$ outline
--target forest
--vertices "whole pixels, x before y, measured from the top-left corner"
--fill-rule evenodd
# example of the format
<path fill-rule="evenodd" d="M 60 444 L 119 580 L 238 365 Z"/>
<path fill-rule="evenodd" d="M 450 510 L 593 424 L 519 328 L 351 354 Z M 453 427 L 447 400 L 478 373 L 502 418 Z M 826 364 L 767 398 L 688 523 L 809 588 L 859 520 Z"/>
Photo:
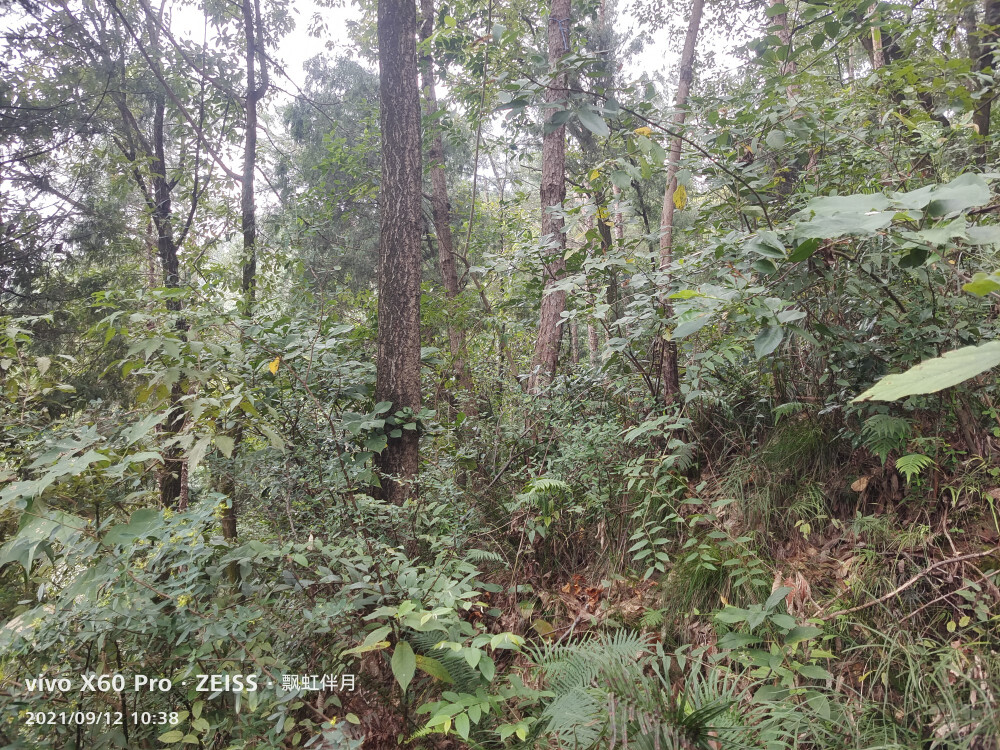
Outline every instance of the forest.
<path fill-rule="evenodd" d="M 999 0 L 332 0 L 0 0 L 0 750 L 206 749 L 621 750 L 1000 750 L 1000 122 Z"/>

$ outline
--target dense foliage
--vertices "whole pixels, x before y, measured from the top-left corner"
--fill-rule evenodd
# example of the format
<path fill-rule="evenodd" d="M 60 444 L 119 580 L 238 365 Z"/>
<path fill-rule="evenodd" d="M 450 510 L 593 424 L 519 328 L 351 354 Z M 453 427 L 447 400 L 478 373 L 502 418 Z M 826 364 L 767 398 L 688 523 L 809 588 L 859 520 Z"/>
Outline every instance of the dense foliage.
<path fill-rule="evenodd" d="M 626 8 L 579 0 L 564 19 L 539 2 L 463 0 L 419 4 L 416 57 L 377 49 L 388 23 L 367 0 L 346 34 L 355 55 L 310 60 L 301 86 L 273 56 L 297 9 L 269 0 L 231 4 L 66 0 L 0 3 L 0 543 L 0 748 L 216 748 L 1000 748 L 1000 276 L 994 62 L 1000 28 L 1000 0 L 710 2 L 644 4 L 630 11 L 643 33 L 626 33 Z M 385 69 L 401 61 L 422 75 L 423 194 L 421 222 L 390 226 L 420 251 L 419 346 L 420 404 L 377 398 L 398 362 L 379 336 L 397 247 L 386 245 L 399 143 L 381 138 L 387 111 L 406 105 L 385 87 Z M 684 28 L 695 60 L 689 95 L 682 65 L 666 78 L 630 72 L 645 43 L 679 50 Z M 419 472 L 387 459 L 402 442 L 419 445 Z"/>

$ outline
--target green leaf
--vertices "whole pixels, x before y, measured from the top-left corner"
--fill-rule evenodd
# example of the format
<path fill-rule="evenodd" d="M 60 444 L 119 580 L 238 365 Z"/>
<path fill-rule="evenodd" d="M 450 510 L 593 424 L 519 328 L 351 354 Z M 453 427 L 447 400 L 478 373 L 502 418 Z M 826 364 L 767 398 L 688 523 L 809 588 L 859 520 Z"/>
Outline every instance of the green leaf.
<path fill-rule="evenodd" d="M 816 238 L 812 238 L 804 241 L 794 248 L 788 258 L 789 262 L 800 262 L 805 260 L 812 256 L 820 246 L 820 240 Z"/>
<path fill-rule="evenodd" d="M 495 664 L 491 658 L 484 654 L 479 663 L 479 669 L 484 678 L 491 683 L 495 675 Z"/>
<path fill-rule="evenodd" d="M 231 458 L 235 444 L 235 440 L 231 437 L 224 435 L 217 435 L 214 439 L 215 445 L 226 458 Z"/>
<path fill-rule="evenodd" d="M 747 249 L 757 253 L 766 257 L 785 260 L 786 256 L 784 244 L 775 232 L 771 231 L 762 231 L 747 244 Z"/>
<path fill-rule="evenodd" d="M 259 428 L 274 448 L 280 451 L 284 451 L 285 446 L 285 442 L 276 431 L 266 425 L 258 425 Z"/>
<path fill-rule="evenodd" d="M 740 648 L 761 642 L 761 637 L 737 632 L 733 631 L 726 634 L 719 639 L 718 643 L 718 647 L 722 649 L 731 649 Z"/>
<path fill-rule="evenodd" d="M 787 586 L 781 586 L 774 590 L 770 595 L 766 601 L 764 607 L 767 610 L 771 610 L 790 593 L 792 592 L 792 588 Z"/>
<path fill-rule="evenodd" d="M 960 217 L 951 221 L 941 222 L 931 227 L 914 232 L 903 232 L 902 237 L 936 246 L 949 245 L 953 239 L 958 238 L 962 239 L 966 238 L 966 222 L 964 218 Z"/>
<path fill-rule="evenodd" d="M 613 170 L 610 175 L 610 179 L 614 185 L 623 190 L 628 189 L 631 187 L 632 178 L 625 170 Z"/>
<path fill-rule="evenodd" d="M 1000 226 L 994 225 L 989 226 L 970 226 L 967 230 L 968 239 L 967 240 L 968 244 L 977 245 L 993 245 L 1000 244 Z"/>
<path fill-rule="evenodd" d="M 394 676 L 404 692 L 414 677 L 416 666 L 416 658 L 412 648 L 406 641 L 399 641 L 394 650 L 391 660 L 391 668 Z"/>
<path fill-rule="evenodd" d="M 817 679 L 824 680 L 832 678 L 832 675 L 825 669 L 817 665 L 802 665 L 798 669 L 799 674 L 809 679 Z"/>
<path fill-rule="evenodd" d="M 187 457 L 188 470 L 192 476 L 194 471 L 207 452 L 212 439 L 210 436 L 204 436 L 196 441 Z"/>
<path fill-rule="evenodd" d="M 752 263 L 751 266 L 756 271 L 765 275 L 770 275 L 776 272 L 776 267 L 772 261 L 765 258 L 761 258 Z"/>
<path fill-rule="evenodd" d="M 829 239 L 849 235 L 870 235 L 890 224 L 894 215 L 892 212 L 873 212 L 869 213 L 839 213 L 830 215 L 824 214 L 818 215 L 810 221 L 798 224 L 793 231 L 794 237 L 802 239 Z"/>
<path fill-rule="evenodd" d="M 948 352 L 942 356 L 926 360 L 903 373 L 888 375 L 852 401 L 859 402 L 868 400 L 893 401 L 912 395 L 934 393 L 962 382 L 1000 364 L 1000 341 L 992 341 L 983 345 L 965 347 Z"/>
<path fill-rule="evenodd" d="M 159 741 L 167 744 L 180 742 L 184 737 L 184 732 L 181 730 L 172 730 L 159 736 Z"/>
<path fill-rule="evenodd" d="M 456 731 L 464 740 L 468 740 L 470 729 L 470 721 L 468 715 L 465 713 L 461 713 L 455 717 L 454 722 Z"/>
<path fill-rule="evenodd" d="M 673 340 L 681 339 L 698 331 L 710 322 L 712 317 L 709 313 L 704 313 L 692 319 L 681 322 L 674 329 L 671 336 Z"/>
<path fill-rule="evenodd" d="M 794 645 L 803 641 L 809 640 L 819 635 L 823 632 L 820 628 L 809 626 L 795 626 L 784 638 L 784 644 L 788 646 Z"/>
<path fill-rule="evenodd" d="M 796 621 L 792 616 L 785 614 L 772 614 L 770 617 L 771 622 L 776 626 L 783 629 L 789 629 L 795 627 Z"/>
<path fill-rule="evenodd" d="M 610 130 L 607 124 L 601 115 L 591 110 L 586 109 L 582 109 L 577 111 L 580 122 L 589 130 L 597 136 L 606 136 L 610 134 Z"/>
<path fill-rule="evenodd" d="M 365 653 L 370 651 L 383 649 L 389 646 L 389 642 L 384 640 L 385 636 L 390 632 L 391 626 L 382 626 L 373 631 L 368 634 L 361 645 L 344 651 L 343 655 L 360 654 Z"/>
<path fill-rule="evenodd" d="M 978 174 L 966 173 L 944 185 L 936 186 L 932 193 L 933 200 L 927 206 L 928 215 L 938 217 L 966 210 L 989 203 L 991 195 L 987 182 Z"/>
<path fill-rule="evenodd" d="M 121 524 L 111 527 L 102 539 L 106 545 L 126 544 L 138 538 L 147 536 L 162 519 L 160 511 L 150 508 L 138 509 L 133 513 L 128 524 Z"/>
<path fill-rule="evenodd" d="M 445 683 L 452 684 L 454 680 L 444 665 L 439 661 L 433 658 L 416 655 L 415 660 L 416 667 L 430 676 Z"/>
<path fill-rule="evenodd" d="M 715 619 L 721 622 L 729 624 L 734 624 L 745 621 L 749 613 L 745 610 L 729 606 L 714 615 Z"/>
<path fill-rule="evenodd" d="M 963 285 L 962 289 L 977 296 L 982 297 L 994 292 L 1000 290 L 1000 272 L 995 272 L 991 274 L 981 273 L 974 274 L 972 281 Z"/>
<path fill-rule="evenodd" d="M 51 364 L 51 359 L 47 357 L 37 357 L 36 361 L 36 365 L 39 372 L 39 375 L 44 376 L 48 370 Z"/>
<path fill-rule="evenodd" d="M 755 357 L 759 359 L 770 354 L 775 350 L 782 340 L 783 336 L 783 329 L 776 326 L 767 326 L 757 336 L 754 343 Z"/>

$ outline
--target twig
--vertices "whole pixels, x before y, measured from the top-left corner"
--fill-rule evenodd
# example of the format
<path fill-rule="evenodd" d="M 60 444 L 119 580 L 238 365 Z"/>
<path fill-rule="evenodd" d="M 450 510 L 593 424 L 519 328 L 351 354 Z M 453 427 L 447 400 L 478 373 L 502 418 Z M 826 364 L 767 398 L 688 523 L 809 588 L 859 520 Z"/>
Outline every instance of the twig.
<path fill-rule="evenodd" d="M 835 617 L 845 615 L 864 610 L 887 601 L 913 585 L 934 570 L 945 565 L 986 557 L 994 554 L 1000 551 L 1000 544 L 988 550 L 976 553 L 971 553 L 938 561 L 932 564 L 889 593 L 873 601 L 845 610 L 834 612 L 818 618 L 824 621 L 829 620 Z"/>

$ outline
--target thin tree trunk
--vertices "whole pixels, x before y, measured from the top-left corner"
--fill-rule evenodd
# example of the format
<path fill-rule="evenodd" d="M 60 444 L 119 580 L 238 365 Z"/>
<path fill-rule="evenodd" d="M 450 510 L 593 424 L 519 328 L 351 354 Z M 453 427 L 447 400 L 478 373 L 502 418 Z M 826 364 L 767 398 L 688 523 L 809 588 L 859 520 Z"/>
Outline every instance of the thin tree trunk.
<path fill-rule="evenodd" d="M 151 146 L 150 177 L 153 205 L 152 220 L 157 236 L 157 249 L 162 269 L 164 286 L 170 289 L 180 288 L 179 258 L 173 231 L 171 185 L 167 177 L 165 135 L 166 93 L 158 90 L 154 98 L 153 125 Z M 183 450 L 174 443 L 163 451 L 164 466 L 159 477 L 160 504 L 165 508 L 183 507 L 181 501 L 187 498 L 185 483 L 186 473 L 183 469 Z M 179 378 L 171 388 L 167 419 L 163 424 L 163 432 L 167 437 L 179 434 L 185 423 L 185 413 L 181 402 L 185 392 Z M 151 58 L 156 65 L 160 59 L 160 20 L 147 13 L 147 28 L 150 39 Z M 178 297 L 170 297 L 165 305 L 169 311 L 179 313 L 183 307 Z M 187 333 L 187 323 L 179 318 L 175 326 L 182 337 Z"/>
<path fill-rule="evenodd" d="M 542 168 L 540 194 L 542 215 L 541 222 L 542 241 L 546 244 L 545 281 L 531 371 L 528 381 L 528 392 L 536 392 L 550 381 L 557 369 L 562 317 L 566 304 L 566 292 L 552 291 L 551 287 L 561 279 L 565 271 L 565 256 L 566 241 L 562 208 L 566 193 L 565 170 L 565 126 L 561 125 L 543 135 Z M 548 59 L 550 72 L 556 72 L 562 57 L 570 51 L 569 35 L 570 31 L 571 0 L 551 0 L 548 28 Z M 545 97 L 547 103 L 554 104 L 565 98 L 566 73 L 558 73 L 552 80 Z M 556 111 L 553 107 L 546 109 L 545 122 L 549 121 Z"/>
<path fill-rule="evenodd" d="M 588 350 L 589 360 L 592 367 L 598 367 L 600 363 L 600 357 L 598 333 L 596 326 L 592 323 L 587 326 L 588 342 Z"/>
<path fill-rule="evenodd" d="M 986 0 L 984 13 L 977 46 L 978 57 L 975 62 L 975 70 L 980 73 L 990 72 L 995 77 L 998 72 L 994 64 L 994 54 L 1000 35 L 1000 0 Z M 996 91 L 995 84 L 989 86 L 973 115 L 973 123 L 982 141 L 979 151 L 979 162 L 984 163 L 987 155 L 992 111 L 992 102 Z"/>
<path fill-rule="evenodd" d="M 445 287 L 446 295 L 453 310 L 460 292 L 451 227 L 451 215 L 445 171 L 445 158 L 441 129 L 433 126 L 428 153 L 429 167 L 432 192 L 432 212 L 437 242 L 439 268 Z M 453 372 L 459 387 L 470 396 L 463 405 L 466 413 L 475 415 L 477 411 L 472 379 L 468 368 L 465 331 L 463 326 L 449 314 L 448 333 Z M 436 113 L 438 108 L 434 80 L 434 61 L 429 45 L 425 47 L 419 61 L 424 92 L 425 111 L 429 118 Z M 420 36 L 421 42 L 426 43 L 433 33 L 434 19 L 434 0 L 421 0 L 421 13 Z"/>
<path fill-rule="evenodd" d="M 378 332 L 376 362 L 376 401 L 392 403 L 390 415 L 401 409 L 419 411 L 421 398 L 420 383 L 420 358 L 421 166 L 420 108 L 416 50 L 416 6 L 414 0 L 379 0 L 377 26 L 380 79 L 380 121 L 382 144 L 382 177 L 379 195 L 381 222 L 378 262 Z M 387 446 L 376 460 L 382 481 L 381 497 L 398 505 L 414 494 L 419 462 L 418 431 L 386 423 L 390 433 Z"/>
<path fill-rule="evenodd" d="M 257 281 L 257 248 L 256 215 L 254 186 L 255 182 L 258 103 L 264 96 L 270 84 L 263 49 L 262 19 L 260 12 L 259 0 L 242 0 L 246 57 L 245 140 L 241 192 L 241 226 L 243 239 L 241 292 L 242 296 L 240 309 L 243 316 L 249 320 L 253 313 Z M 237 539 L 237 520 L 238 514 L 234 460 L 233 471 L 223 482 L 223 492 L 229 499 L 229 505 L 220 521 L 224 539 L 233 540 Z M 243 435 L 243 424 L 238 422 L 232 433 L 233 443 L 231 455 L 237 459 Z M 259 56 L 261 67 L 261 79 L 258 85 L 256 66 Z M 231 567 L 231 577 L 235 577 L 236 567 Z"/>
<path fill-rule="evenodd" d="M 241 226 L 243 238 L 242 281 L 241 287 L 243 298 L 244 315 L 250 317 L 255 299 L 257 262 L 257 240 L 254 186 L 255 182 L 258 104 L 268 90 L 269 80 L 262 47 L 263 41 L 259 0 L 242 0 L 246 56 L 245 139 L 241 192 Z M 256 66 L 259 56 L 261 63 L 261 77 L 258 85 Z"/>
<path fill-rule="evenodd" d="M 673 259 L 673 230 L 675 207 L 675 195 L 682 142 L 680 136 L 676 134 L 671 141 L 667 167 L 666 186 L 661 217 L 660 270 L 666 273 L 668 280 L 661 292 L 661 302 L 665 319 L 669 320 L 674 315 L 669 293 L 670 276 Z M 701 23 L 704 0 L 693 0 L 690 19 L 680 62 L 678 85 L 675 100 L 675 111 L 672 119 L 673 129 L 680 132 L 686 117 L 686 105 L 693 77 L 693 68 L 696 46 Z M 672 340 L 662 341 L 660 397 L 664 404 L 672 404 L 679 393 L 678 355 L 676 341 Z"/>

